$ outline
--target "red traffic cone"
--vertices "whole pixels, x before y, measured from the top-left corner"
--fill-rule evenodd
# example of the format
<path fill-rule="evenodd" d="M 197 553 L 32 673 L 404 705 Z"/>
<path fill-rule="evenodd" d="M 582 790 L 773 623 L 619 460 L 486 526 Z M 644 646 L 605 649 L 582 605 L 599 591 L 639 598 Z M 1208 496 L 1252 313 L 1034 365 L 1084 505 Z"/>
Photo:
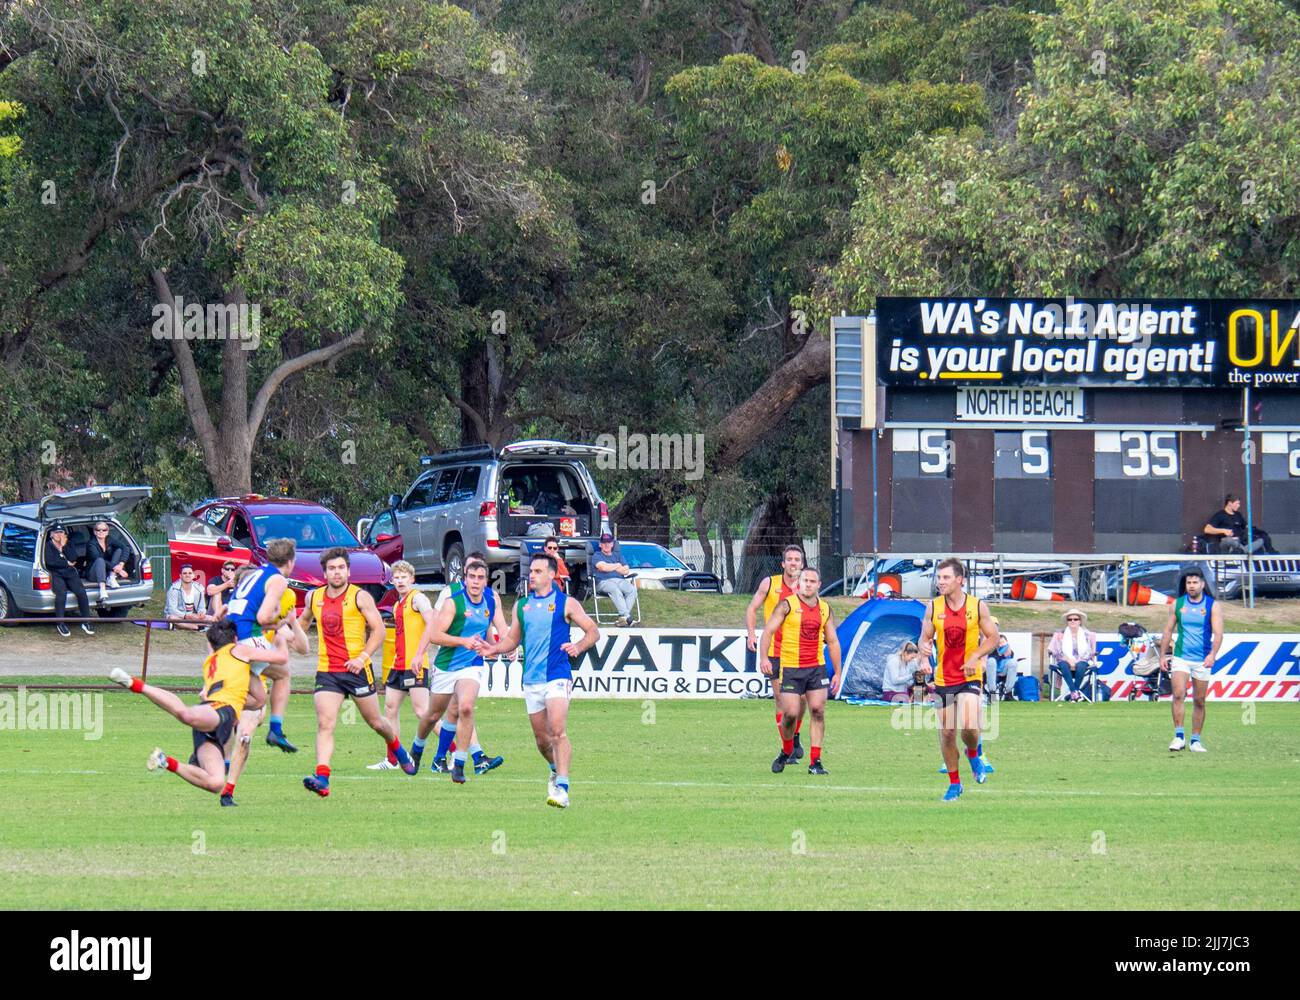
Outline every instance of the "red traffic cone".
<path fill-rule="evenodd" d="M 880 577 L 877 584 L 874 596 L 884 598 L 902 596 L 902 584 L 901 580 L 897 575 L 891 574 L 887 574 Z"/>
<path fill-rule="evenodd" d="M 1139 606 L 1144 605 L 1167 605 L 1175 603 L 1175 598 L 1137 583 L 1133 582 L 1129 586 L 1127 596 L 1129 605 Z"/>
<path fill-rule="evenodd" d="M 1052 592 L 1023 577 L 1018 577 L 1013 580 L 1011 588 L 1011 596 L 1013 600 L 1044 601 L 1065 601 L 1064 595 Z"/>

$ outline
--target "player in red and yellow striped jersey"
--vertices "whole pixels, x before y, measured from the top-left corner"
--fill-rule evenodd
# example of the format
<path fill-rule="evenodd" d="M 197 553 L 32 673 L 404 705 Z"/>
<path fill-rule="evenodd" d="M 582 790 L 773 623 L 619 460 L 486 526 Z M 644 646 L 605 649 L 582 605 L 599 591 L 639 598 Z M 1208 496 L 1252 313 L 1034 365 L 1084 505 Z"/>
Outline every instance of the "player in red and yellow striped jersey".
<path fill-rule="evenodd" d="M 800 698 L 806 696 L 811 723 L 810 774 L 827 774 L 820 758 L 825 729 L 825 706 L 828 686 L 833 695 L 838 695 L 843 679 L 840 648 L 830 606 L 819 597 L 820 575 L 816 569 L 806 568 L 801 572 L 798 592 L 781 601 L 768 619 L 763 632 L 761 664 L 764 673 L 773 677 L 776 672 L 768 650 L 772 649 L 779 629 L 782 641 L 774 647 L 779 660 L 782 750 L 772 765 L 772 772 L 778 773 L 795 760 L 792 752 Z M 828 681 L 826 670 L 827 651 L 834 671 L 834 681 Z"/>
<path fill-rule="evenodd" d="M 135 693 L 141 694 L 193 730 L 193 753 L 188 763 L 181 763 L 155 747 L 146 765 L 152 772 L 171 771 L 195 786 L 215 794 L 221 792 L 226 782 L 223 748 L 233 732 L 248 696 L 250 680 L 250 662 L 288 663 L 288 653 L 285 637 L 277 637 L 272 647 L 268 649 L 236 641 L 236 627 L 229 619 L 221 619 L 209 626 L 206 635 L 210 652 L 204 663 L 202 692 L 198 706 L 187 706 L 175 693 L 147 684 L 116 667 L 111 671 L 110 678 Z"/>
<path fill-rule="evenodd" d="M 428 644 L 425 635 L 430 635 L 434 622 L 434 611 L 428 596 L 415 588 L 416 577 L 413 565 L 403 559 L 391 565 L 392 584 L 399 598 L 392 608 L 394 627 L 392 655 L 385 640 L 384 685 L 384 701 L 385 715 L 400 743 L 400 707 L 408 695 L 418 720 L 426 714 L 429 706 L 431 673 L 426 652 Z M 390 752 L 383 760 L 367 767 L 373 770 L 399 769 L 396 759 Z"/>
<path fill-rule="evenodd" d="M 746 611 L 747 645 L 749 653 L 756 653 L 758 648 L 756 636 L 757 614 L 761 607 L 764 624 L 770 618 L 780 602 L 797 592 L 800 576 L 805 564 L 804 552 L 799 545 L 786 545 L 782 559 L 782 573 L 766 577 L 760 583 Z M 794 738 L 794 759 L 801 759 L 804 755 L 804 750 L 800 742 L 800 732 L 807 704 L 807 698 L 801 696 Z M 783 715 L 779 702 L 780 672 L 772 680 L 772 692 L 779 738 L 781 738 L 781 723 Z M 775 646 L 781 642 L 781 630 L 777 629 L 772 648 L 765 650 L 768 657 L 776 656 Z"/>
<path fill-rule="evenodd" d="M 954 801 L 963 792 L 959 777 L 956 731 L 960 725 L 962 739 L 977 783 L 984 783 L 985 772 L 980 755 L 980 713 L 983 694 L 983 674 L 986 657 L 998 646 L 998 631 L 985 602 L 964 592 L 964 567 L 958 559 L 948 558 L 937 565 L 936 585 L 940 595 L 932 601 L 921 631 L 920 650 L 926 660 L 937 651 L 937 662 L 935 668 L 936 704 L 940 719 L 941 746 L 950 784 L 944 796 L 945 801 Z"/>
<path fill-rule="evenodd" d="M 316 744 L 317 765 L 315 774 L 302 779 L 304 787 L 325 798 L 329 793 L 330 763 L 334 747 L 334 730 L 339 710 L 345 697 L 351 697 L 366 722 L 383 738 L 388 750 L 393 753 L 405 773 L 414 775 L 416 768 L 377 705 L 372 656 L 383 645 L 384 627 L 372 595 L 349 582 L 350 558 L 345 548 L 336 547 L 325 550 L 319 558 L 327 583 L 312 592 L 300 619 L 304 632 L 314 617 L 318 623 L 319 645 L 314 699 L 318 724 Z"/>

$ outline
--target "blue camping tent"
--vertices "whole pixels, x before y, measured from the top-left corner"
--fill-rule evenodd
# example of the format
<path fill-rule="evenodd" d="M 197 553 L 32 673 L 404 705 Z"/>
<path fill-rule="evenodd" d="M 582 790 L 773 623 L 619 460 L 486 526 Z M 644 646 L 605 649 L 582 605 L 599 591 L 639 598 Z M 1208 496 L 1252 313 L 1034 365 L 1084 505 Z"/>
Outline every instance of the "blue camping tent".
<path fill-rule="evenodd" d="M 848 615 L 835 630 L 841 646 L 845 675 L 840 697 L 879 699 L 882 694 L 882 681 L 886 658 L 891 653 L 895 653 L 906 639 L 919 640 L 927 605 L 915 600 L 872 598 Z"/>

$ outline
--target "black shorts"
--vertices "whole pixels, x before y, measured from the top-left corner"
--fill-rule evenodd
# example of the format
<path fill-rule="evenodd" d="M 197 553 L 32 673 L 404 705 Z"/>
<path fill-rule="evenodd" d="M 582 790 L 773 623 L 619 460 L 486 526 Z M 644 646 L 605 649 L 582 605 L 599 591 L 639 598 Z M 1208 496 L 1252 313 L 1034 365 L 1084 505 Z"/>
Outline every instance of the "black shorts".
<path fill-rule="evenodd" d="M 376 688 L 372 668 L 367 666 L 358 673 L 347 671 L 320 671 L 316 672 L 315 692 L 335 692 L 354 699 L 376 695 Z"/>
<path fill-rule="evenodd" d="M 785 694 L 805 695 L 808 691 L 813 691 L 829 687 L 829 681 L 825 665 L 818 665 L 813 667 L 801 668 L 786 668 L 781 671 L 780 678 L 780 693 Z"/>
<path fill-rule="evenodd" d="M 430 689 L 432 671 L 426 670 L 390 670 L 385 682 L 385 687 L 405 691 L 417 688 Z"/>
<path fill-rule="evenodd" d="M 983 682 L 979 680 L 971 680 L 960 684 L 946 686 L 936 685 L 934 690 L 936 699 L 943 708 L 956 703 L 957 697 L 962 694 L 972 694 L 978 698 L 983 696 Z"/>
<path fill-rule="evenodd" d="M 218 726 L 212 732 L 204 732 L 197 729 L 193 730 L 193 752 L 188 762 L 193 765 L 199 765 L 198 751 L 200 747 L 209 742 L 215 744 L 224 757 L 225 747 L 231 736 L 237 723 L 237 718 L 234 708 L 227 705 L 217 706 L 217 712 L 220 720 Z M 202 704 L 211 704 L 206 701 Z"/>

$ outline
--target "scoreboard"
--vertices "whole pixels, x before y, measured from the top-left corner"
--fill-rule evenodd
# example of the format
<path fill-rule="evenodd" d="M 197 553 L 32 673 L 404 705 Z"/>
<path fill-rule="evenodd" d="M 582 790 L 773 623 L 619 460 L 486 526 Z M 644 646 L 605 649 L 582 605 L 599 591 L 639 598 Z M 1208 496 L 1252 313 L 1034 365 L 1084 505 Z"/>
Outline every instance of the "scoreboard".
<path fill-rule="evenodd" d="M 1288 379 L 1300 375 L 1300 303 L 1249 303 L 1259 338 L 1239 303 L 1161 300 L 1131 319 L 1132 336 L 1117 344 L 1116 319 L 1128 305 L 1086 300 L 1092 318 L 1109 312 L 1113 324 L 1103 337 L 1086 313 L 1070 328 L 1072 300 L 880 299 L 876 321 L 838 316 L 833 324 L 832 402 L 840 553 L 892 552 L 1183 553 L 1230 492 L 1244 496 L 1249 475 L 1254 523 L 1269 531 L 1281 551 L 1300 551 L 1300 392 Z M 972 313 L 971 331 L 926 331 L 925 321 L 958 314 L 963 305 Z M 851 333 L 862 336 L 862 394 L 853 395 Z M 1025 316 L 1023 332 L 1008 330 L 1013 305 Z M 1058 305 L 1056 329 L 1037 319 Z M 984 319 L 989 312 L 1003 314 L 1002 325 Z"/>

